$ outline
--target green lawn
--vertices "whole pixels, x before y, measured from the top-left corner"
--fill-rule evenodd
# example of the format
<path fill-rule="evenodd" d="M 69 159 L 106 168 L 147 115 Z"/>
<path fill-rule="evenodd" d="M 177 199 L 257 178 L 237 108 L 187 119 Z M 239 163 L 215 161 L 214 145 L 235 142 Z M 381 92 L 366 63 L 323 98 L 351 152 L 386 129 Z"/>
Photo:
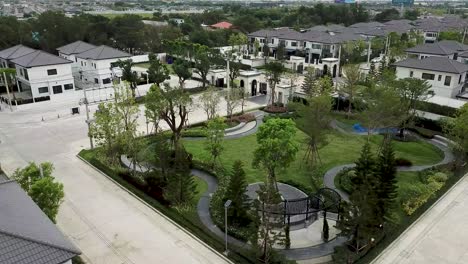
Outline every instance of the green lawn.
<path fill-rule="evenodd" d="M 194 206 L 196 207 L 198 202 L 202 196 L 207 190 L 208 188 L 208 184 L 203 180 L 197 177 L 194 177 L 194 180 L 197 186 L 196 191 L 197 189 L 197 193 L 195 196 L 193 200 Z"/>
<path fill-rule="evenodd" d="M 367 139 L 367 137 L 363 136 L 344 134 L 340 134 L 336 132 L 330 132 L 328 139 L 329 144 L 321 148 L 319 152 L 322 163 L 320 167 L 322 173 L 335 166 L 354 162 L 359 156 L 361 148 Z M 262 169 L 256 169 L 252 167 L 253 152 L 257 144 L 255 135 L 251 135 L 243 138 L 224 141 L 224 151 L 221 156 L 221 161 L 224 167 L 230 168 L 236 159 L 243 161 L 247 177 L 249 183 L 263 181 L 265 173 Z M 415 165 L 433 164 L 439 161 L 443 158 L 443 154 L 436 148 L 430 144 L 422 141 L 420 142 L 395 142 L 395 157 L 409 159 Z M 277 172 L 279 180 L 293 180 L 308 185 L 312 184 L 310 169 L 304 159 L 306 148 L 303 144 L 307 136 L 301 131 L 297 130 L 296 139 L 301 145 L 300 150 L 291 166 L 286 169 L 281 169 Z M 196 141 L 191 141 L 185 140 L 184 144 L 187 150 L 193 154 L 194 158 L 203 161 L 209 161 L 209 154 L 205 149 L 204 140 Z M 382 139 L 381 135 L 372 135 L 371 139 L 372 150 L 376 151 Z M 321 181 L 317 179 L 313 182 Z"/>

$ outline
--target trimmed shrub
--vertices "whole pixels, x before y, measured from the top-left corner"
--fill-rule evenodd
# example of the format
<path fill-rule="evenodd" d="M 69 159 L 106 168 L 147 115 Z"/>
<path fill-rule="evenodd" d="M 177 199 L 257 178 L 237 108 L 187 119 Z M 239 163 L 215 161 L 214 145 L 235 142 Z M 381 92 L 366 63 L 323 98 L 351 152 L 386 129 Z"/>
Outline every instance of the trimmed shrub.
<path fill-rule="evenodd" d="M 424 138 L 431 139 L 435 137 L 433 136 L 440 134 L 440 133 L 425 128 L 419 127 L 412 127 L 407 129 L 414 132 Z"/>
<path fill-rule="evenodd" d="M 237 115 L 232 117 L 232 120 L 239 123 L 243 122 L 246 123 L 253 121 L 257 120 L 256 119 L 255 115 L 251 113 L 244 113 L 246 114 Z M 229 119 L 226 120 L 229 121 Z"/>
<path fill-rule="evenodd" d="M 410 160 L 403 158 L 396 158 L 395 161 L 396 166 L 403 166 L 407 167 L 412 166 L 412 162 Z"/>

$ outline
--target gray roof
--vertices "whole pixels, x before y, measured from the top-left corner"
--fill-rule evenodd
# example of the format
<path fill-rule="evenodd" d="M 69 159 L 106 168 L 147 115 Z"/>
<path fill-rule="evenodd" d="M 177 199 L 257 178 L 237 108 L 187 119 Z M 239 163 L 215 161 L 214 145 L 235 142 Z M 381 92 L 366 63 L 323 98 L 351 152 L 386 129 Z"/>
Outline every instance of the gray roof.
<path fill-rule="evenodd" d="M 96 46 L 82 41 L 77 41 L 58 48 L 56 49 L 61 53 L 66 54 L 68 55 L 81 53 L 87 51 L 91 49 L 96 48 Z"/>
<path fill-rule="evenodd" d="M 407 49 L 406 52 L 413 53 L 419 53 L 439 55 L 448 55 L 464 51 L 468 51 L 468 45 L 464 45 L 455 41 L 451 41 L 445 40 L 443 41 L 438 41 L 440 42 L 419 45 L 415 47 Z"/>
<path fill-rule="evenodd" d="M 0 183 L 0 263 L 5 264 L 59 264 L 64 262 L 81 253 L 57 228 L 15 181 L 5 181 Z"/>
<path fill-rule="evenodd" d="M 120 58 L 131 57 L 131 55 L 127 53 L 107 46 L 103 45 L 97 47 L 81 53 L 77 54 L 76 56 L 80 58 L 87 59 L 99 60 L 108 59 Z"/>
<path fill-rule="evenodd" d="M 72 61 L 63 58 L 40 50 L 38 50 L 31 53 L 24 55 L 13 60 L 10 61 L 13 63 L 27 68 L 34 67 L 52 65 L 54 65 L 72 63 Z"/>
<path fill-rule="evenodd" d="M 459 62 L 445 57 L 428 57 L 420 60 L 418 59 L 414 59 L 410 58 L 405 60 L 394 63 L 395 66 L 399 67 L 419 69 L 426 70 L 441 72 L 452 73 L 460 74 L 468 71 L 468 65 Z"/>
<path fill-rule="evenodd" d="M 23 45 L 17 45 L 0 51 L 0 58 L 2 58 L 8 60 L 15 59 L 17 58 L 33 52 L 36 51 L 36 50 Z"/>

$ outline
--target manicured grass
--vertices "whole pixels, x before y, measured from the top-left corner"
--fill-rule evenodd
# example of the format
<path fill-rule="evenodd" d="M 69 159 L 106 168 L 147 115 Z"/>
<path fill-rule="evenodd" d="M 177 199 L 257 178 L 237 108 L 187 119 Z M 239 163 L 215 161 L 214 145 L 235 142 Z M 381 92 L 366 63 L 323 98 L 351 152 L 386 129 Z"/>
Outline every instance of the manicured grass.
<path fill-rule="evenodd" d="M 198 202 L 203 195 L 207 190 L 208 188 L 208 184 L 203 180 L 197 177 L 194 177 L 194 180 L 197 186 L 196 190 L 197 192 L 198 193 L 194 196 L 193 203 L 196 208 Z"/>
<path fill-rule="evenodd" d="M 332 132 L 328 135 L 328 144 L 320 148 L 319 152 L 322 163 L 319 167 L 322 173 L 335 166 L 344 164 L 353 163 L 359 156 L 361 149 L 367 138 L 366 136 L 348 135 Z M 221 156 L 221 163 L 226 168 L 231 168 L 235 160 L 240 160 L 245 164 L 244 168 L 247 175 L 247 181 L 251 183 L 265 180 L 265 172 L 261 169 L 252 167 L 253 153 L 257 145 L 256 140 L 256 135 L 249 136 L 232 140 L 225 140 L 224 145 L 224 151 Z M 438 162 L 443 158 L 443 154 L 431 144 L 421 141 L 419 142 L 395 142 L 394 144 L 396 157 L 408 159 L 415 165 L 432 164 Z M 306 185 L 311 185 L 312 182 L 321 181 L 321 175 L 315 177 L 319 177 L 313 180 L 311 171 L 309 166 L 304 158 L 307 149 L 305 145 L 306 135 L 297 129 L 296 139 L 300 146 L 300 150 L 297 155 L 295 160 L 288 169 L 280 169 L 277 173 L 279 180 L 293 180 Z M 184 140 L 184 144 L 187 150 L 192 153 L 195 159 L 205 161 L 209 161 L 209 154 L 205 149 L 204 140 L 194 141 Z M 377 151 L 383 137 L 379 135 L 372 135 L 370 141 L 373 152 Z"/>

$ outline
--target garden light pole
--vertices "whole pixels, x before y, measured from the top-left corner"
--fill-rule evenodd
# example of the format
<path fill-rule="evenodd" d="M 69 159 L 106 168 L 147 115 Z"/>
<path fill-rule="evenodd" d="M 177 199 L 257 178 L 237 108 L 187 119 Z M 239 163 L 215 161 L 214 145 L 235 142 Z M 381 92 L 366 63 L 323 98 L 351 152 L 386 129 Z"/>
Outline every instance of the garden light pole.
<path fill-rule="evenodd" d="M 228 237 L 227 233 L 228 229 L 227 216 L 228 207 L 229 208 L 232 202 L 231 200 L 227 200 L 224 205 L 225 211 L 225 251 L 224 253 L 227 257 L 228 253 Z"/>

